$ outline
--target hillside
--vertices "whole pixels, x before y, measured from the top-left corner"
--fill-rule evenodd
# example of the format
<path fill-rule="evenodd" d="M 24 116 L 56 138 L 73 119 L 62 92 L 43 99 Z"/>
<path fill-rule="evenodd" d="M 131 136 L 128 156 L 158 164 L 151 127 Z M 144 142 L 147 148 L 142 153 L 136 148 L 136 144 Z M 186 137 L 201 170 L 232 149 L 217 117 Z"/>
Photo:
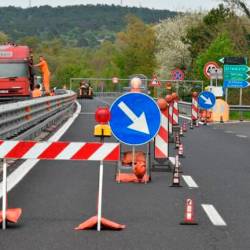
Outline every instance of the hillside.
<path fill-rule="evenodd" d="M 160 20 L 175 16 L 178 13 L 165 10 L 156 10 L 144 8 L 134 8 L 111 5 L 112 6 L 104 5 L 81 5 L 77 6 L 70 6 L 53 8 L 49 6 L 36 7 L 25 9 L 13 7 L 4 7 L 0 8 L 0 30 L 8 35 L 11 40 L 17 41 L 28 36 L 35 36 L 43 40 L 49 40 L 55 38 L 62 38 L 68 45 L 81 46 L 88 46 L 93 47 L 99 44 L 100 41 L 105 40 L 113 40 L 115 36 L 115 33 L 121 31 L 125 26 L 125 15 L 132 14 L 138 16 L 146 23 L 156 23 Z"/>

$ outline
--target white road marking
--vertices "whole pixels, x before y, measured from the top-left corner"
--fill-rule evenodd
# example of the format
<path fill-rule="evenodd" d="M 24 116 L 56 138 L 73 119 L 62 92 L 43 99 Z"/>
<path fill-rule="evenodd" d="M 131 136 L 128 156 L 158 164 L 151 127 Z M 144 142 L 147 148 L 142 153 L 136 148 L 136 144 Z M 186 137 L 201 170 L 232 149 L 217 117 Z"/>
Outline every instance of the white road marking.
<path fill-rule="evenodd" d="M 22 164 L 13 172 L 8 176 L 7 180 L 8 184 L 7 188 L 7 192 L 11 191 L 28 173 L 39 161 L 40 160 L 33 160 L 29 159 L 31 160 L 27 160 Z M 54 141 L 58 141 L 62 136 L 69 128 L 73 123 L 78 116 L 79 116 L 81 109 L 81 105 L 77 102 L 76 101 L 77 106 L 77 110 L 76 111 L 70 119 L 47 141 L 53 142 Z M 2 190 L 3 186 L 1 181 L 0 186 L 0 199 L 2 196 Z"/>
<path fill-rule="evenodd" d="M 183 175 L 182 176 L 184 180 L 190 189 L 191 188 L 198 188 L 199 187 L 196 182 L 195 182 L 191 176 Z"/>
<path fill-rule="evenodd" d="M 226 223 L 217 211 L 213 205 L 209 204 L 203 204 L 201 205 L 204 210 L 212 223 L 216 226 L 224 226 L 228 225 Z"/>
<path fill-rule="evenodd" d="M 234 132 L 229 130 L 224 132 L 227 133 L 232 134 Z"/>
<path fill-rule="evenodd" d="M 249 136 L 237 134 L 236 136 L 240 138 L 247 138 Z"/>

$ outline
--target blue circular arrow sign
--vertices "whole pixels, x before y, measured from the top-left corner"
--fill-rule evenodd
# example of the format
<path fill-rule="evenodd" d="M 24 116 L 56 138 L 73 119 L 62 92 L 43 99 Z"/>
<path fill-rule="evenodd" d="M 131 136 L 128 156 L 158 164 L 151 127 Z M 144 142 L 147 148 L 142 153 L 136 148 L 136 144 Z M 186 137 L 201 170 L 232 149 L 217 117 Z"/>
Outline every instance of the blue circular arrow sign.
<path fill-rule="evenodd" d="M 159 130 L 161 122 L 161 114 L 158 106 L 154 100 L 150 97 L 142 93 L 129 93 L 122 96 L 115 100 L 110 109 L 111 115 L 110 125 L 113 135 L 120 141 L 126 144 L 131 145 L 141 145 L 146 143 L 152 140 L 157 134 Z"/>
<path fill-rule="evenodd" d="M 206 110 L 210 109 L 214 106 L 216 102 L 216 98 L 214 94 L 211 92 L 208 91 L 204 91 L 200 93 L 198 97 L 198 101 L 199 107 Z"/>

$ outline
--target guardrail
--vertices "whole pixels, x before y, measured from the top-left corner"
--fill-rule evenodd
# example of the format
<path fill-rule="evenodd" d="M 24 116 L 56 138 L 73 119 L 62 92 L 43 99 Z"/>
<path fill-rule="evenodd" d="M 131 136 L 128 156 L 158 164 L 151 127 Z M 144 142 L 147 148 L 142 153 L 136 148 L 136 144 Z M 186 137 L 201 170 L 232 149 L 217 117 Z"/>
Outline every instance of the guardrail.
<path fill-rule="evenodd" d="M 66 91 L 66 93 L 56 96 L 47 97 L 43 97 L 26 101 L 18 102 L 9 104 L 5 104 L 0 106 L 0 139 L 23 138 L 24 136 L 21 134 L 25 134 L 25 137 L 28 137 L 31 133 L 36 131 L 37 127 L 41 128 L 45 126 L 50 122 L 56 119 L 63 119 L 67 113 L 69 113 L 73 108 L 74 103 L 76 98 L 76 94 L 71 91 Z"/>
<path fill-rule="evenodd" d="M 118 97 L 123 94 L 125 93 L 122 92 L 94 92 L 94 96 L 99 97 Z"/>

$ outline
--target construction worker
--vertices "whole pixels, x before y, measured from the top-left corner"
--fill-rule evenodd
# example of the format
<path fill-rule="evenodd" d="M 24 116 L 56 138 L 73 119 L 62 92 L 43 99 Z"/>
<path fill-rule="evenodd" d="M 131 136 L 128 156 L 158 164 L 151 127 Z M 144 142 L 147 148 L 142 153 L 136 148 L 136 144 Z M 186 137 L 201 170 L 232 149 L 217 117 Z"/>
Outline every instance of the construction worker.
<path fill-rule="evenodd" d="M 43 96 L 42 95 L 42 93 L 40 89 L 40 85 L 38 84 L 36 84 L 34 90 L 32 92 L 32 97 L 35 98 Z"/>
<path fill-rule="evenodd" d="M 40 68 L 42 75 L 43 80 L 43 84 L 45 91 L 46 95 L 50 95 L 50 73 L 47 62 L 46 61 L 44 57 L 42 56 L 40 56 L 39 59 L 39 63 L 33 66 L 36 67 L 40 67 Z"/>

